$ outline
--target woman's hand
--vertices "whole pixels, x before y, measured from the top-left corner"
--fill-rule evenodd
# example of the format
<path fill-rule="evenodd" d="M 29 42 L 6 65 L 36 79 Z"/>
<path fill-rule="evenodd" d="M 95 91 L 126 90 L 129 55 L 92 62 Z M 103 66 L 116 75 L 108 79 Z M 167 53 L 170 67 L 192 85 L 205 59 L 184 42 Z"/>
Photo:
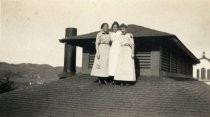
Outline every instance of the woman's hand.
<path fill-rule="evenodd" d="M 130 46 L 130 44 L 126 43 L 125 44 L 121 44 L 121 46 Z"/>
<path fill-rule="evenodd" d="M 98 52 L 96 55 L 97 59 L 100 59 L 100 54 Z"/>
<path fill-rule="evenodd" d="M 131 58 L 134 59 L 134 54 L 133 55 L 132 53 Z"/>
<path fill-rule="evenodd" d="M 123 44 L 126 46 L 130 46 L 130 44 L 126 43 L 127 44 Z"/>

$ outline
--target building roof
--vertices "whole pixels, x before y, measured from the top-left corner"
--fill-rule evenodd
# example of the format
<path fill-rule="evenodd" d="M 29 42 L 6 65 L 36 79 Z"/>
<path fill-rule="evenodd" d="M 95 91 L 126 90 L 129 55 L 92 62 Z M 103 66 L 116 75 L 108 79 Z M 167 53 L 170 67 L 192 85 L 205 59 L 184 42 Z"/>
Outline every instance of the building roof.
<path fill-rule="evenodd" d="M 159 36 L 171 36 L 173 35 L 165 32 L 163 32 L 152 29 L 141 26 L 136 25 L 132 24 L 131 24 L 129 25 L 128 26 L 128 32 L 132 33 L 134 37 L 144 37 Z M 100 31 L 97 31 L 89 33 L 76 36 L 73 36 L 67 39 L 95 39 L 97 34 Z"/>
<path fill-rule="evenodd" d="M 132 24 L 131 24 L 129 25 L 128 26 L 128 32 L 132 33 L 134 36 L 134 40 L 147 39 L 167 39 L 173 42 L 174 43 L 186 53 L 193 60 L 195 64 L 200 63 L 200 62 L 188 48 L 186 48 L 186 47 L 175 35 L 168 33 L 148 28 L 145 27 Z M 91 42 L 95 39 L 97 34 L 100 31 L 96 31 L 94 32 L 93 32 L 81 35 L 69 37 L 67 38 L 60 39 L 61 44 L 62 43 L 66 42 L 74 44 L 78 46 L 81 45 L 82 42 Z M 156 37 L 158 38 L 155 38 Z"/>
<path fill-rule="evenodd" d="M 175 79 L 166 78 L 163 80 L 154 80 L 157 78 L 146 78 L 142 77 L 135 85 L 127 88 L 118 86 L 106 85 L 99 86 L 94 82 L 95 78 L 88 76 L 80 76 L 76 75 L 76 76 L 69 78 L 53 82 L 39 86 L 33 87 L 26 89 L 18 90 L 2 94 L 0 94 L 0 117 L 27 117 L 31 116 L 42 117 L 52 117 L 50 116 L 59 117 L 103 117 L 107 116 L 114 117 L 177 117 L 209 117 L 210 113 L 210 87 L 206 84 L 202 82 L 190 79 L 186 80 L 179 81 Z"/>

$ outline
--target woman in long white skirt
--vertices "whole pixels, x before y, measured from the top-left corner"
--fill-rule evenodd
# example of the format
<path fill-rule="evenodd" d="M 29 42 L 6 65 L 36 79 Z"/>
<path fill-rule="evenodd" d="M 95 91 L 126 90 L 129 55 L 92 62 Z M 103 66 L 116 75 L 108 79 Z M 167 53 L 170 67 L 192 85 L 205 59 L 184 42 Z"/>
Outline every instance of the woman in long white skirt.
<path fill-rule="evenodd" d="M 107 83 L 105 79 L 108 78 L 109 74 L 108 76 L 108 67 L 109 57 L 110 45 L 111 37 L 108 31 L 109 27 L 107 23 L 103 23 L 101 26 L 101 30 L 97 35 L 95 44 L 96 48 L 96 53 L 95 57 L 94 62 L 91 73 L 92 76 L 97 76 L 98 78 L 99 85 L 100 84 Z"/>
<path fill-rule="evenodd" d="M 118 22 L 115 21 L 112 25 L 111 29 L 112 31 L 111 33 L 110 31 L 111 37 L 111 45 L 109 57 L 109 67 L 108 69 L 109 75 L 111 78 L 112 81 L 113 79 L 113 78 L 115 75 L 116 68 L 119 57 L 120 47 L 119 39 L 121 34 L 121 31 L 119 31 L 119 26 Z"/>
<path fill-rule="evenodd" d="M 127 26 L 124 24 L 120 25 L 120 26 L 122 33 L 120 39 L 120 53 L 119 57 L 116 71 L 115 75 L 114 80 L 120 81 L 124 84 L 121 85 L 125 85 L 127 86 L 136 81 L 135 67 L 134 62 L 134 44 L 133 35 L 131 33 L 127 33 Z"/>

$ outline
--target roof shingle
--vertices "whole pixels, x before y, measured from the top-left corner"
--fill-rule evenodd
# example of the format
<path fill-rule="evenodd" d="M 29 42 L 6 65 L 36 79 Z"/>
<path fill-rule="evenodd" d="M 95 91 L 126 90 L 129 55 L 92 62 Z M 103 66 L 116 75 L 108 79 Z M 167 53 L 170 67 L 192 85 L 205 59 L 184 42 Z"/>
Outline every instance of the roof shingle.
<path fill-rule="evenodd" d="M 194 80 L 183 81 L 179 81 L 172 79 L 167 78 L 164 80 L 155 80 L 143 78 L 139 80 L 135 85 L 127 88 L 118 86 L 107 85 L 99 86 L 93 81 L 96 79 L 89 76 L 75 76 L 73 77 L 49 83 L 42 86 L 33 87 L 28 89 L 15 91 L 3 94 L 0 95 L 0 117 L 8 117 L 6 116 L 14 117 L 26 117 L 30 116 L 43 117 L 59 116 L 66 117 L 74 116 L 82 117 L 80 116 L 97 117 L 107 116 L 114 117 L 149 117 L 153 116 L 158 117 L 179 117 L 177 116 L 186 117 L 209 117 L 210 113 L 210 87 L 202 82 Z"/>

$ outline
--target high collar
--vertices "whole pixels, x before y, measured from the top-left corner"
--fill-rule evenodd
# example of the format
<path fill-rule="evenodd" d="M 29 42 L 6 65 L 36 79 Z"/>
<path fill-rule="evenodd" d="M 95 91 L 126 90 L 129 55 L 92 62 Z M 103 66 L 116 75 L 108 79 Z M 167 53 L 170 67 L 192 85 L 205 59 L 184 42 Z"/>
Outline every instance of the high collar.
<path fill-rule="evenodd" d="M 101 31 L 103 35 L 104 34 L 109 34 L 109 32 L 108 31 L 104 32 L 106 31 Z"/>
<path fill-rule="evenodd" d="M 116 32 L 112 31 L 114 33 L 120 32 L 119 31 L 118 29 Z"/>
<path fill-rule="evenodd" d="M 126 35 L 128 33 L 121 33 L 122 35 Z"/>

